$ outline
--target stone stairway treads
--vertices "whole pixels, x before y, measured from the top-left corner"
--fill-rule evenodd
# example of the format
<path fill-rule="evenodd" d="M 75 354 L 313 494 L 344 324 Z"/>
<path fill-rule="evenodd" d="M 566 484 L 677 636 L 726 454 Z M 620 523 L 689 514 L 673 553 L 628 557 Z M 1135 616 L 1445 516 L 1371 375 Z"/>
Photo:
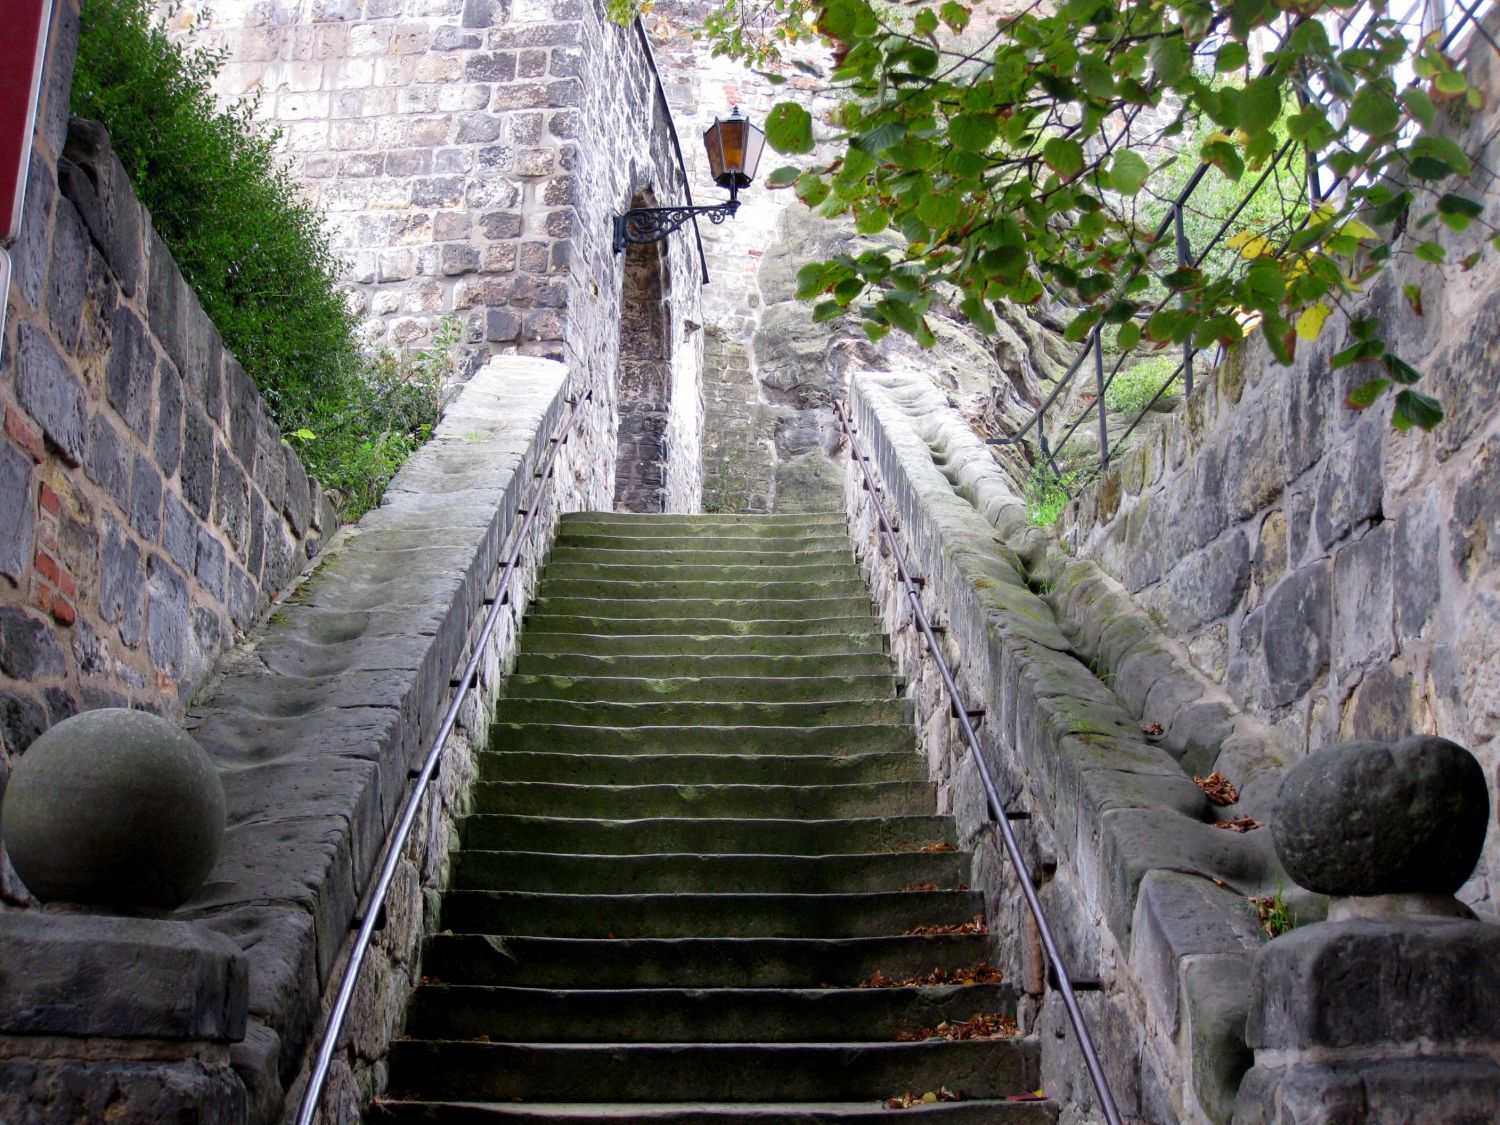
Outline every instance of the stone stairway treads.
<path fill-rule="evenodd" d="M 983 896 L 967 887 L 971 856 L 958 850 L 915 748 L 911 709 L 903 699 L 839 516 L 642 516 L 585 512 L 565 517 L 526 623 L 517 667 L 497 708 L 441 913 L 441 931 L 428 939 L 403 1038 L 391 1048 L 389 1092 L 371 1118 L 396 1125 L 508 1122 L 798 1125 L 891 1121 L 888 1100 L 943 1090 L 962 1096 L 902 1110 L 904 1117 L 961 1125 L 1055 1122 L 1054 1103 L 1008 1100 L 1039 1085 L 1036 1044 L 1018 1037 L 930 1037 L 931 1029 L 1014 1013 L 1014 992 L 988 969 Z"/>

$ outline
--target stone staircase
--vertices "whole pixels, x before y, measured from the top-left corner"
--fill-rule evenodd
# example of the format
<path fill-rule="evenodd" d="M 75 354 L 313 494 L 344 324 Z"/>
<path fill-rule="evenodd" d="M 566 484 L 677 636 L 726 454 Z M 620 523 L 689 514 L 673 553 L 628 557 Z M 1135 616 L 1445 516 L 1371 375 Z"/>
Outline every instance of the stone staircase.
<path fill-rule="evenodd" d="M 1054 1122 L 1053 1103 L 1005 1100 L 1038 1087 L 1036 1044 L 1020 1038 L 899 1040 L 989 1013 L 1013 1013 L 1012 990 L 999 982 L 858 987 L 871 978 L 962 977 L 990 956 L 985 933 L 913 933 L 921 927 L 956 929 L 984 914 L 982 896 L 963 887 L 970 869 L 923 773 L 906 704 L 898 698 L 884 643 L 839 516 L 634 516 L 588 513 L 566 516 L 525 628 L 521 658 L 498 710 L 438 933 L 429 940 L 403 1038 L 392 1046 L 388 1094 L 371 1116 L 381 1123 L 551 1122 L 778 1123 L 892 1121 L 888 1099 L 950 1091 L 964 1099 L 922 1104 L 896 1115 L 955 1124 Z"/>

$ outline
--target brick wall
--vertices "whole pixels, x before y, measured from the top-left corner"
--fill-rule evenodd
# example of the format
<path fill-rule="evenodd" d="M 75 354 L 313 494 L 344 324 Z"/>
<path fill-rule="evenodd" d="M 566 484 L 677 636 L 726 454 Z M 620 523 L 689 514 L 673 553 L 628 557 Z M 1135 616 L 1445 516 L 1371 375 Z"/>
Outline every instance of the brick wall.
<path fill-rule="evenodd" d="M 0 771 L 44 729 L 80 709 L 129 705 L 177 716 L 221 652 L 293 578 L 333 528 L 333 515 L 296 456 L 281 440 L 262 400 L 197 303 L 136 198 L 101 128 L 67 118 L 78 23 L 76 3 L 58 3 L 55 12 L 22 231 L 11 249 L 15 265 L 0 373 L 0 520 L 6 528 L 0 566 Z"/>

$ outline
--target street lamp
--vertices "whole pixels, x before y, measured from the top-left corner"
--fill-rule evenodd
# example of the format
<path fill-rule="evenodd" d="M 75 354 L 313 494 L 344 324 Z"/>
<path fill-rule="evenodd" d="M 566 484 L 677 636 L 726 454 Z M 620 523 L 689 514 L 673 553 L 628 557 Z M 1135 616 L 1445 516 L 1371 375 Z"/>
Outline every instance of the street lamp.
<path fill-rule="evenodd" d="M 730 199 L 720 204 L 705 206 L 633 208 L 614 219 L 614 248 L 617 253 L 630 244 L 646 244 L 660 241 L 695 216 L 704 216 L 717 225 L 734 215 L 739 207 L 738 190 L 749 186 L 754 178 L 765 143 L 764 132 L 741 114 L 736 105 L 727 119 L 716 119 L 704 135 L 704 144 L 715 183 L 729 191 Z"/>

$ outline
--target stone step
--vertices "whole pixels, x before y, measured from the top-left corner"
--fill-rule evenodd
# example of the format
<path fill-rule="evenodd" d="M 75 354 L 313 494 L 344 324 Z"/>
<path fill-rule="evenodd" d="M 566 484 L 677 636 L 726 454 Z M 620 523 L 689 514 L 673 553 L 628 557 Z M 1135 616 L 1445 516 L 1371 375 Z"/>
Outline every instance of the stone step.
<path fill-rule="evenodd" d="M 789 785 L 837 784 L 857 782 L 926 780 L 926 770 L 921 758 L 909 750 L 905 752 L 832 755 L 802 754 L 592 754 L 533 752 L 486 752 L 479 757 L 479 778 L 483 781 L 547 782 L 563 776 L 572 784 L 603 785 L 707 784 L 766 784 Z"/>
<path fill-rule="evenodd" d="M 895 699 L 893 677 L 888 674 L 856 677 L 820 676 L 786 677 L 742 676 L 649 678 L 644 676 L 567 676 L 514 674 L 505 683 L 505 699 L 542 699 L 596 702 L 740 701 L 753 702 L 795 702 Z"/>
<path fill-rule="evenodd" d="M 816 542 L 807 546 L 779 543 L 773 546 L 753 542 L 742 548 L 723 545 L 730 541 L 718 540 L 704 547 L 701 540 L 682 541 L 680 546 L 663 547 L 659 538 L 652 547 L 611 546 L 600 543 L 586 543 L 573 539 L 555 544 L 548 557 L 547 566 L 563 564 L 593 567 L 638 566 L 651 561 L 673 566 L 713 566 L 778 567 L 836 565 L 857 566 L 847 538 Z"/>
<path fill-rule="evenodd" d="M 779 555 L 799 555 L 804 553 L 835 554 L 842 558 L 852 558 L 852 547 L 846 531 L 768 537 L 751 534 L 727 534 L 711 536 L 652 533 L 648 531 L 619 532 L 573 529 L 563 525 L 559 531 L 552 550 L 605 553 L 626 552 L 638 557 L 646 554 L 672 556 L 700 553 L 726 552 L 763 556 L 769 553 Z"/>
<path fill-rule="evenodd" d="M 609 562 L 582 553 L 573 561 L 552 556 L 542 574 L 542 581 L 548 585 L 567 582 L 654 583 L 690 583 L 713 582 L 754 583 L 774 582 L 783 583 L 863 582 L 859 568 L 852 560 L 808 563 L 789 558 L 756 564 L 732 563 L 724 560 L 694 564 L 677 562 L 676 557 L 655 552 L 643 552 L 634 562 Z"/>
<path fill-rule="evenodd" d="M 996 984 L 866 989 L 673 989 L 562 990 L 449 984 L 416 988 L 406 1024 L 406 1034 L 418 1039 L 488 1039 L 495 1042 L 846 1042 L 854 1028 L 871 1041 L 893 1041 L 902 1033 L 914 1034 L 947 1021 L 961 1022 L 983 1013 L 1015 1014 L 1015 996 L 1008 987 Z"/>
<path fill-rule="evenodd" d="M 611 727 L 574 724 L 498 722 L 491 725 L 489 739 L 491 752 L 543 752 L 634 755 L 645 754 L 744 753 L 838 755 L 865 753 L 913 753 L 913 738 L 910 728 L 892 724 L 841 724 L 816 727 L 793 727 L 766 725 L 662 726 Z"/>
<path fill-rule="evenodd" d="M 1038 1079 L 1035 1045 L 1022 1040 L 902 1043 L 754 1044 L 511 1044 L 413 1039 L 393 1042 L 390 1054 L 390 1088 L 434 1099 L 505 1100 L 581 1102 L 878 1100 L 909 1090 L 926 1091 L 943 1086 L 971 1097 L 1002 1097 L 1034 1090 Z"/>
<path fill-rule="evenodd" d="M 735 676 L 752 676 L 772 678 L 812 676 L 881 676 L 891 681 L 890 658 L 881 652 L 851 652 L 820 655 L 786 656 L 744 654 L 722 655 L 617 655 L 570 653 L 541 653 L 524 651 L 519 655 L 515 671 L 519 675 L 602 676 L 638 676 L 652 678 Z"/>
<path fill-rule="evenodd" d="M 839 818 L 862 815 L 925 815 L 936 811 L 935 787 L 929 782 L 903 781 L 826 785 L 583 785 L 531 782 L 481 782 L 475 785 L 473 811 L 481 813 L 507 813 L 589 818 L 654 817 L 731 817 L 791 819 L 824 817 Z"/>
<path fill-rule="evenodd" d="M 910 700 L 890 698 L 878 699 L 827 700 L 811 702 L 712 702 L 684 700 L 640 703 L 503 698 L 497 702 L 495 717 L 498 722 L 550 723 L 566 725 L 633 726 L 756 726 L 815 727 L 826 725 L 875 724 L 888 723 L 912 730 L 912 705 Z"/>
<path fill-rule="evenodd" d="M 520 934 L 560 938 L 728 938 L 705 964 L 708 968 L 737 948 L 749 955 L 755 951 L 734 942 L 756 938 L 839 938 L 899 936 L 919 926 L 961 924 L 984 912 L 983 895 L 971 890 L 816 894 L 757 894 L 595 895 L 493 891 L 452 891 L 443 897 L 442 926 L 456 934 Z M 853 983 L 870 974 L 764 982 L 812 987 L 824 979 Z M 700 981 L 674 980 L 670 975 L 648 984 L 688 986 L 713 982 L 712 975 Z M 984 959 L 987 937 L 982 940 L 955 965 Z M 938 943 L 926 948 L 937 949 L 946 938 L 924 938 L 911 941 Z M 564 987 L 569 981 L 551 980 L 551 986 Z M 508 946 L 512 939 L 492 939 Z M 477 983 L 518 983 L 495 981 L 473 981 Z M 609 956 L 622 955 L 617 946 Z"/>
<path fill-rule="evenodd" d="M 500 850 L 555 850 L 601 854 L 642 854 L 658 849 L 705 854 L 778 851 L 791 855 L 828 855 L 907 851 L 935 844 L 955 845 L 956 835 L 952 817 L 926 816 L 867 817 L 835 820 L 803 820 L 688 818 L 666 818 L 613 820 L 535 816 L 473 814 L 462 822 L 463 847 Z"/>
<path fill-rule="evenodd" d="M 559 886 L 580 894 L 746 893 L 848 893 L 896 891 L 918 884 L 934 884 L 940 888 L 956 888 L 970 879 L 971 857 L 965 852 L 903 852 L 868 855 L 801 856 L 783 855 L 670 853 L 637 855 L 558 854 L 534 851 L 482 851 L 465 849 L 457 853 L 452 884 L 455 888 L 484 890 L 499 887 L 517 891 L 546 891 Z"/>
<path fill-rule="evenodd" d="M 742 616 L 765 602 L 792 617 L 798 614 L 790 608 L 805 602 L 814 605 L 846 601 L 867 614 L 869 599 L 866 584 L 855 573 L 822 578 L 704 578 L 678 579 L 665 576 L 643 579 L 614 579 L 601 575 L 591 578 L 544 578 L 535 602 L 540 606 L 559 602 L 569 605 L 582 601 L 619 602 L 622 616 L 657 615 L 657 604 L 667 600 L 698 608 L 701 613 L 713 616 Z"/>
<path fill-rule="evenodd" d="M 560 532 L 587 530 L 620 534 L 716 536 L 720 535 L 757 536 L 793 533 L 821 533 L 847 536 L 847 522 L 841 513 L 719 515 L 715 514 L 642 514 L 606 512 L 564 513 L 560 519 Z"/>
<path fill-rule="evenodd" d="M 608 1125 L 624 1122 L 652 1125 L 893 1125 L 892 1111 L 881 1101 L 848 1102 L 736 1103 L 555 1103 L 543 1105 L 467 1102 L 411 1101 L 379 1101 L 369 1121 L 383 1125 Z M 1050 1125 L 1057 1120 L 1058 1106 L 1050 1100 L 1010 1102 L 997 1100 L 973 1099 L 960 1102 L 923 1105 L 900 1111 L 899 1122 L 938 1125 Z"/>
<path fill-rule="evenodd" d="M 802 596 L 798 592 L 771 597 L 750 596 L 704 597 L 648 596 L 625 598 L 613 594 L 591 597 L 553 596 L 544 585 L 527 614 L 528 621 L 533 616 L 585 618 L 612 622 L 607 631 L 625 633 L 639 632 L 629 623 L 641 620 L 668 620 L 677 632 L 714 631 L 698 629 L 700 623 L 726 621 L 744 625 L 766 621 L 816 622 L 849 617 L 863 622 L 866 629 L 875 626 L 867 593 L 862 589 L 837 596 Z M 727 631 L 744 632 L 770 631 L 742 628 Z"/>
<path fill-rule="evenodd" d="M 685 620 L 669 617 L 626 619 L 533 612 L 525 617 L 523 647 L 534 652 L 580 651 L 575 647 L 559 650 L 559 642 L 549 642 L 548 634 L 587 635 L 601 638 L 600 651 L 621 654 L 634 651 L 670 655 L 704 652 L 716 654 L 744 651 L 783 655 L 830 651 L 843 652 L 862 647 L 869 651 L 883 651 L 884 633 L 867 611 L 859 615 L 809 619 L 761 618 L 734 620 L 724 618 Z M 572 639 L 566 644 L 575 646 L 582 642 Z"/>

